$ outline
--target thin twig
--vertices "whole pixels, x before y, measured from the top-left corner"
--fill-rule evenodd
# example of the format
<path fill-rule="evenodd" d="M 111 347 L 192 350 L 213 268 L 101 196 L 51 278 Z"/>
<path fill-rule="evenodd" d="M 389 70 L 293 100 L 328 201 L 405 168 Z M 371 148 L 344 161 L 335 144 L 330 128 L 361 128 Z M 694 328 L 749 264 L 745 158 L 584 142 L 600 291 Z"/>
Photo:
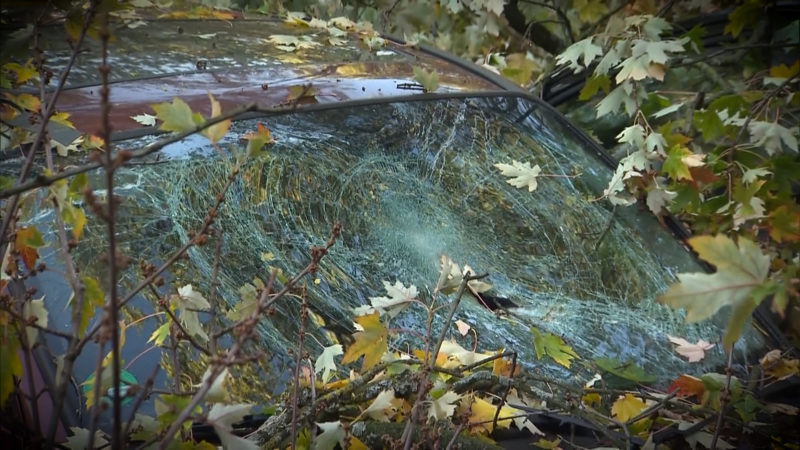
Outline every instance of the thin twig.
<path fill-rule="evenodd" d="M 292 408 L 291 431 L 291 449 L 295 450 L 296 446 L 297 420 L 297 409 L 300 375 L 303 356 L 303 348 L 305 333 L 305 321 L 307 314 L 307 305 L 305 291 L 301 297 L 300 322 L 300 327 L 298 333 L 298 343 L 295 358 L 295 364 L 293 388 L 291 403 Z"/>
<path fill-rule="evenodd" d="M 723 394 L 720 398 L 720 404 L 715 429 L 710 445 L 710 450 L 715 450 L 720 435 L 726 408 L 725 407 L 731 393 L 730 388 L 732 377 L 733 347 L 728 350 L 728 359 L 726 367 L 726 382 Z"/>

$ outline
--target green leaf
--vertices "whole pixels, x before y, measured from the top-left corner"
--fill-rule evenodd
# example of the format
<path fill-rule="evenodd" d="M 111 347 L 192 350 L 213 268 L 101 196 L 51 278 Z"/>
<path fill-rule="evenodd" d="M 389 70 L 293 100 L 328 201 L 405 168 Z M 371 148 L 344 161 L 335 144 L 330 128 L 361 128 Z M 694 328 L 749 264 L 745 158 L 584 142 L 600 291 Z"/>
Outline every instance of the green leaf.
<path fill-rule="evenodd" d="M 546 355 L 553 359 L 557 363 L 567 368 L 571 366 L 571 360 L 578 357 L 574 350 L 564 342 L 562 338 L 548 332 L 543 334 L 537 329 L 531 326 L 530 330 L 534 337 L 533 341 L 538 360 L 541 359 Z"/>
<path fill-rule="evenodd" d="M 425 92 L 433 92 L 437 90 L 439 86 L 438 73 L 434 70 L 428 71 L 418 66 L 413 66 L 413 72 L 414 76 L 413 79 L 422 86 Z"/>
<path fill-rule="evenodd" d="M 183 132 L 192 130 L 204 122 L 203 118 L 201 114 L 192 112 L 191 108 L 182 100 L 176 97 L 172 103 L 165 102 L 151 106 L 156 113 L 156 117 L 163 122 L 158 129 L 166 131 Z"/>
<path fill-rule="evenodd" d="M 268 129 L 260 122 L 257 125 L 257 131 L 249 133 L 243 136 L 243 139 L 247 140 L 248 144 L 246 150 L 246 154 L 249 158 L 260 153 L 263 147 L 274 143 L 274 142 Z"/>
<path fill-rule="evenodd" d="M 728 15 L 729 22 L 724 29 L 725 34 L 731 34 L 735 39 L 746 26 L 751 28 L 757 23 L 761 16 L 763 6 L 761 0 L 746 0 L 745 2 Z"/>
<path fill-rule="evenodd" d="M 596 22 L 608 12 L 607 2 L 600 0 L 574 0 L 572 7 L 577 13 L 581 21 L 585 23 Z"/>
<path fill-rule="evenodd" d="M 347 349 L 342 360 L 342 364 L 347 364 L 354 361 L 363 355 L 364 358 L 361 369 L 363 371 L 369 369 L 379 362 L 381 357 L 388 349 L 387 335 L 388 331 L 380 321 L 379 312 L 361 316 L 355 318 L 356 323 L 364 329 L 353 334 L 355 340 Z"/>
<path fill-rule="evenodd" d="M 513 159 L 511 164 L 496 163 L 494 166 L 501 171 L 502 174 L 508 178 L 506 182 L 518 188 L 522 188 L 527 187 L 529 192 L 534 191 L 537 187 L 537 178 L 541 171 L 539 165 L 531 166 L 529 162 L 521 163 Z"/>
<path fill-rule="evenodd" d="M 154 345 L 161 346 L 169 335 L 170 333 L 170 321 L 168 320 L 158 327 L 151 335 L 147 342 L 154 342 Z"/>
<path fill-rule="evenodd" d="M 505 76 L 513 81 L 517 84 L 523 86 L 527 85 L 531 80 L 531 76 L 538 66 L 534 61 L 528 58 L 526 54 L 522 53 L 514 53 L 506 56 L 506 66 L 502 69 L 501 73 Z"/>
<path fill-rule="evenodd" d="M 667 157 L 664 161 L 661 168 L 661 172 L 667 175 L 674 180 L 680 180 L 684 179 L 691 180 L 692 178 L 689 168 L 684 160 L 685 157 L 692 155 L 692 151 L 687 148 L 679 145 L 675 145 L 670 148 L 667 153 Z"/>
<path fill-rule="evenodd" d="M 82 308 L 78 313 L 80 318 L 79 323 L 78 334 L 82 336 L 95 312 L 95 308 L 104 306 L 105 300 L 104 294 L 96 278 L 86 276 L 81 278 L 84 285 L 84 299 Z M 73 308 L 73 314 L 75 314 L 74 308 L 78 307 L 75 303 L 74 292 L 69 301 Z"/>
<path fill-rule="evenodd" d="M 580 92 L 579 96 L 579 100 L 583 101 L 588 100 L 595 96 L 599 89 L 602 89 L 604 93 L 608 94 L 610 89 L 610 80 L 606 74 L 596 74 L 586 80 L 586 82 Z"/>
<path fill-rule="evenodd" d="M 593 360 L 599 368 L 620 378 L 637 383 L 651 383 L 656 381 L 657 377 L 648 374 L 642 369 L 632 362 L 628 361 L 623 363 L 617 359 L 604 357 Z"/>
<path fill-rule="evenodd" d="M 14 377 L 22 376 L 22 363 L 19 350 L 21 346 L 15 333 L 10 329 L 9 318 L 5 312 L 0 311 L 0 343 L 0 407 L 4 407 L 9 395 L 15 390 Z"/>
<path fill-rule="evenodd" d="M 710 109 L 694 111 L 692 119 L 693 126 L 701 132 L 703 140 L 710 142 L 721 136 L 724 132 L 724 125 L 717 112 L 717 111 Z"/>
<path fill-rule="evenodd" d="M 660 303 L 666 304 L 674 308 L 682 308 L 687 310 L 686 322 L 694 322 L 703 320 L 711 316 L 724 306 L 731 306 L 734 310 L 734 315 L 727 326 L 722 345 L 729 351 L 738 336 L 745 318 L 762 299 L 753 297 L 751 293 L 764 282 L 769 271 L 770 257 L 762 252 L 758 245 L 744 238 L 740 238 L 738 245 L 725 235 L 712 236 L 698 236 L 688 239 L 689 244 L 700 258 L 716 266 L 717 271 L 713 274 L 699 273 L 686 273 L 678 274 L 679 282 L 670 286 L 667 292 L 658 299 Z"/>

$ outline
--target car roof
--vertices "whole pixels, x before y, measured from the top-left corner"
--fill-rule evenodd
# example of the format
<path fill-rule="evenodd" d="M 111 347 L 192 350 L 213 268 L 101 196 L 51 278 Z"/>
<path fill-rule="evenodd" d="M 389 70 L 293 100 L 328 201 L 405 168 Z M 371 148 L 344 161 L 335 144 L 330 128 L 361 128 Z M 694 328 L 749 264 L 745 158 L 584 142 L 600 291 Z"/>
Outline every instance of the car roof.
<path fill-rule="evenodd" d="M 111 126 L 117 134 L 143 128 L 131 116 L 154 113 L 150 105 L 179 98 L 206 117 L 210 114 L 209 93 L 219 101 L 224 112 L 242 104 L 255 103 L 260 109 L 371 99 L 417 96 L 424 91 L 422 85 L 414 81 L 415 69 L 436 73 L 440 92 L 474 92 L 521 91 L 513 83 L 471 63 L 426 47 L 406 44 L 401 40 L 379 35 L 360 25 L 338 25 L 352 28 L 345 32 L 330 22 L 326 26 L 336 31 L 336 37 L 326 28 L 290 24 L 277 19 L 201 20 L 160 20 L 140 21 L 136 27 L 121 25 L 114 31 L 115 41 L 110 45 L 109 58 L 111 89 Z M 59 97 L 57 111 L 68 112 L 78 130 L 85 133 L 98 132 L 100 124 L 99 52 L 91 51 L 77 61 L 66 90 Z M 51 43 L 46 59 L 52 63 L 66 64 L 67 44 L 62 27 L 53 27 L 44 34 Z M 99 46 L 98 42 L 88 42 L 88 46 Z"/>

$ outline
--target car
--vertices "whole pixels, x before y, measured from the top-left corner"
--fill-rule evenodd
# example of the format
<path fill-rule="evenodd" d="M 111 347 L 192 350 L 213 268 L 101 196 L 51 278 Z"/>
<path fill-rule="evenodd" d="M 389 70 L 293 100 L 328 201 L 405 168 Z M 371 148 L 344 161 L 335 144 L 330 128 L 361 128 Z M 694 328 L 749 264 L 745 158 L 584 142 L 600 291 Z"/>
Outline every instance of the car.
<path fill-rule="evenodd" d="M 612 374 L 634 364 L 662 385 L 679 375 L 726 364 L 722 349 L 713 347 L 702 362 L 691 364 L 674 351 L 668 336 L 717 341 L 724 326 L 722 319 L 687 325 L 682 314 L 655 301 L 679 273 L 706 270 L 683 244 L 687 231 L 671 216 L 657 217 L 642 209 L 616 207 L 603 198 L 616 163 L 603 148 L 547 104 L 506 79 L 472 63 L 444 53 L 373 32 L 368 27 L 343 20 L 319 23 L 295 15 L 292 20 L 149 20 L 117 25 L 109 58 L 112 143 L 117 152 L 126 152 L 126 162 L 115 171 L 116 238 L 123 257 L 118 289 L 123 297 L 195 235 L 212 207 L 214 233 L 203 246 L 194 246 L 143 290 L 132 296 L 124 308 L 125 344 L 122 350 L 126 384 L 140 386 L 151 377 L 159 390 L 180 386 L 179 376 L 196 386 L 208 363 L 204 355 L 186 344 L 170 358 L 165 306 L 175 297 L 215 299 L 217 313 L 170 309 L 187 328 L 188 317 L 219 330 L 243 317 L 242 302 L 252 301 L 273 274 L 282 285 L 309 265 L 311 247 L 324 247 L 336 223 L 338 236 L 298 293 L 277 303 L 258 324 L 259 344 L 249 350 L 263 352 L 255 381 L 236 388 L 239 395 L 260 399 L 283 392 L 292 380 L 298 334 L 306 334 L 305 347 L 313 360 L 326 347 L 352 339 L 354 314 L 370 312 L 376 297 L 400 304 L 412 299 L 454 301 L 439 291 L 441 274 L 482 274 L 469 288 L 453 318 L 466 325 L 465 335 L 451 334 L 468 349 L 474 344 L 483 351 L 513 350 L 520 364 L 566 383 L 584 383 L 587 375 L 585 366 L 554 363 L 533 346 L 538 335 L 560 336 L 581 359 L 602 361 Z M 65 155 L 55 161 L 67 174 L 87 173 L 90 195 L 72 197 L 73 207 L 85 210 L 89 219 L 70 254 L 83 277 L 107 280 L 106 224 L 93 215 L 90 199 L 107 199 L 101 172 L 84 150 L 101 130 L 100 43 L 90 41 L 73 69 L 55 109 L 68 115 L 75 129 L 55 123 L 52 135 Z M 46 301 L 50 326 L 68 330 L 71 291 L 57 247 L 56 227 L 46 187 L 28 194 L 21 224 L 37 228 L 45 240 L 38 253 L 44 269 L 20 282 Z M 67 427 L 87 425 L 86 400 L 98 357 L 98 347 L 90 342 L 74 364 L 72 402 L 61 422 Z M 217 140 L 186 132 L 168 134 L 163 118 L 185 108 L 204 117 L 237 112 L 226 133 Z M 405 331 L 391 338 L 389 346 L 399 350 L 417 347 L 429 321 L 423 308 L 408 308 L 392 319 L 392 327 Z M 61 26 L 43 29 L 46 65 L 56 73 L 68 63 L 69 45 Z M 41 336 L 51 354 L 38 354 L 42 383 L 53 381 L 53 355 L 67 350 L 59 336 Z M 737 348 L 737 359 L 764 347 L 766 339 L 749 327 Z M 39 167 L 21 186 L 47 186 L 58 181 Z M 22 161 L 5 148 L 0 173 L 17 174 Z M 158 411 L 156 401 L 126 403 L 122 413 Z M 435 337 L 447 323 L 439 312 L 431 326 Z M 221 349 L 232 345 L 235 338 L 227 334 L 215 344 Z M 23 189 L 7 188 L 0 197 L 8 199 Z M 109 427 L 110 411 L 101 414 L 101 427 Z M 202 336 L 191 328 L 182 331 L 201 341 Z M 99 307 L 89 329 L 102 317 Z M 306 311 L 315 320 L 298 320 Z"/>

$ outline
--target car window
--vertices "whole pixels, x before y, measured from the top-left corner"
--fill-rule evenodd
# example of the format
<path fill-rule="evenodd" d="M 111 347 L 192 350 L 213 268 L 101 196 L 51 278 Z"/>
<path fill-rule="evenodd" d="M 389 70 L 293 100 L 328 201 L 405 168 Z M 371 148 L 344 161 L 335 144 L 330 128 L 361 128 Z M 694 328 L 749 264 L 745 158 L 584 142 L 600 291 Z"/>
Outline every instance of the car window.
<path fill-rule="evenodd" d="M 369 303 L 369 297 L 385 295 L 382 282 L 412 284 L 428 294 L 436 284 L 442 254 L 487 276 L 490 296 L 508 299 L 517 306 L 498 316 L 473 298 L 464 301 L 455 316 L 475 328 L 480 350 L 513 349 L 520 352 L 520 361 L 536 362 L 530 326 L 560 335 L 583 357 L 608 357 L 635 363 L 662 379 L 723 362 L 722 353 L 713 352 L 701 363 L 690 366 L 671 348 L 666 335 L 716 341 L 724 320 L 685 325 L 682 314 L 654 302 L 678 272 L 702 271 L 693 258 L 652 215 L 630 208 L 614 209 L 600 197 L 612 174 L 599 156 L 548 108 L 517 96 L 451 98 L 342 106 L 234 122 L 228 136 L 214 149 L 203 137 L 192 137 L 166 147 L 159 157 L 120 168 L 114 193 L 122 198 L 117 223 L 119 245 L 137 260 L 121 279 L 127 290 L 137 282 L 137 261 L 162 262 L 200 223 L 237 162 L 229 153 L 242 137 L 262 123 L 277 141 L 263 155 L 250 158 L 237 176 L 218 215 L 216 226 L 224 232 L 218 291 L 229 309 L 242 299 L 242 287 L 256 279 L 267 280 L 270 266 L 294 275 L 309 262 L 309 247 L 324 244 L 334 223 L 342 222 L 345 230 L 306 287 L 311 308 L 326 321 L 325 329 L 344 335 L 352 332 L 352 309 Z M 265 352 L 282 356 L 296 337 L 299 301 L 288 297 L 261 326 Z M 196 247 L 168 273 L 171 290 L 190 282 L 200 292 L 209 292 L 214 264 L 214 247 Z M 105 229 L 100 221 L 91 221 L 74 255 L 85 273 L 102 275 Z M 516 161 L 541 167 L 535 190 L 513 187 L 495 166 Z M 412 308 L 395 318 L 397 327 L 424 332 L 425 316 Z M 118 148 L 136 149 L 158 139 L 154 135 L 116 143 Z M 407 332 L 390 344 L 400 348 L 417 338 Z M 541 369 L 563 377 L 565 369 L 545 362 Z M 330 345 L 323 330 L 311 330 L 319 344 Z M 147 314 L 149 302 L 141 299 L 132 304 Z M 749 331 L 746 342 L 759 346 L 758 338 Z M 102 186 L 98 175 L 92 186 Z"/>

